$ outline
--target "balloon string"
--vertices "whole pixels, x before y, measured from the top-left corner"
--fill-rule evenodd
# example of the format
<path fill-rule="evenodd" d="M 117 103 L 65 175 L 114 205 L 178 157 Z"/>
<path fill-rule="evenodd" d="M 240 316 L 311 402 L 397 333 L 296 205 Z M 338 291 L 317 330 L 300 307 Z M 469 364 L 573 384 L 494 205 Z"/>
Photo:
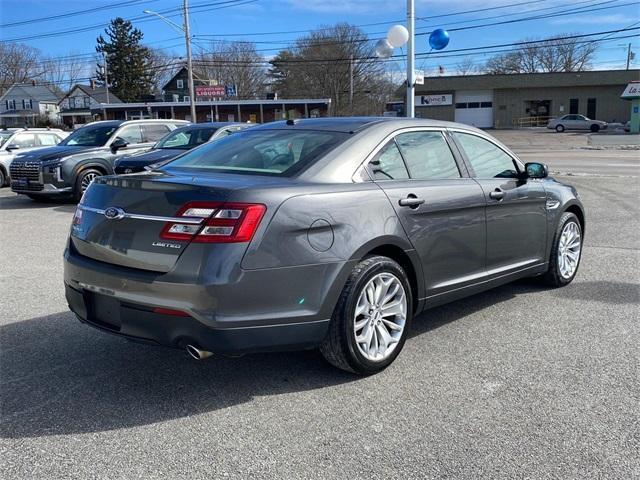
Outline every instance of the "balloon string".
<path fill-rule="evenodd" d="M 427 59 L 427 57 L 425 57 L 422 62 L 421 67 L 420 65 L 420 70 L 423 70 L 424 65 Z M 428 56 L 433 50 L 433 48 L 431 48 L 427 54 Z"/>

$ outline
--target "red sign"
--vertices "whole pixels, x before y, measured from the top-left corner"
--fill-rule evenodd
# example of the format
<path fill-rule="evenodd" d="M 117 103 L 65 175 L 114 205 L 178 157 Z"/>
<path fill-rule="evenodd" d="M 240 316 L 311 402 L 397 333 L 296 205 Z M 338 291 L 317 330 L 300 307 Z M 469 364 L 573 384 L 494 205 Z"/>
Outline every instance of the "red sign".
<path fill-rule="evenodd" d="M 195 89 L 197 97 L 224 97 L 226 93 L 225 86 L 223 85 L 218 85 L 214 86 L 196 86 Z"/>

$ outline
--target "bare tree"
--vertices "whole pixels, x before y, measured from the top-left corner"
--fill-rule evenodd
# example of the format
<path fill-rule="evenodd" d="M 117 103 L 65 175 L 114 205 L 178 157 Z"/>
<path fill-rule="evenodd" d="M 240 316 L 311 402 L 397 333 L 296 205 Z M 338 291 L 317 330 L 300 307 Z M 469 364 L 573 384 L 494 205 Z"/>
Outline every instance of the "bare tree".
<path fill-rule="evenodd" d="M 526 39 L 525 42 L 532 42 L 517 50 L 492 57 L 485 64 L 485 72 L 493 74 L 526 73 L 545 72 L 561 72 L 582 71 L 588 69 L 598 46 L 593 42 L 586 42 L 580 39 L 564 37 L 576 36 L 573 34 L 563 34 L 555 37 L 544 39 Z"/>
<path fill-rule="evenodd" d="M 337 115 L 364 114 L 380 114 L 384 109 L 384 103 L 392 97 L 395 88 L 389 80 L 383 63 L 376 59 L 373 45 L 363 31 L 356 27 L 345 23 L 341 23 L 330 27 L 322 27 L 297 40 L 293 47 L 282 51 L 271 61 L 272 67 L 270 74 L 273 81 L 273 88 L 284 96 L 295 98 L 306 97 L 331 97 L 333 114 Z M 353 90 L 350 88 L 353 80 Z"/>
<path fill-rule="evenodd" d="M 464 57 L 456 66 L 456 74 L 461 76 L 474 74 L 479 72 L 477 66 L 471 57 Z"/>
<path fill-rule="evenodd" d="M 256 50 L 255 43 L 241 41 L 243 42 L 219 42 L 213 43 L 211 49 L 196 56 L 194 64 L 194 70 L 201 80 L 211 80 L 222 85 L 236 85 L 239 99 L 259 98 L 264 93 L 266 80 L 266 70 L 263 57 Z"/>
<path fill-rule="evenodd" d="M 7 43 L 0 43 L 0 95 L 4 93 L 9 87 L 15 83 L 23 83 L 40 77 L 42 73 L 42 67 L 40 63 L 40 50 L 23 44 Z"/>
<path fill-rule="evenodd" d="M 164 50 L 156 48 L 149 48 L 150 52 L 150 61 L 151 77 L 154 94 L 158 94 L 162 91 L 162 87 L 167 83 L 176 72 L 184 63 L 181 59 L 175 59 Z"/>
<path fill-rule="evenodd" d="M 51 89 L 59 93 L 64 93 L 71 89 L 75 84 L 80 83 L 81 79 L 86 79 L 91 75 L 92 65 L 92 59 L 88 58 L 76 53 L 72 52 L 67 56 L 58 58 L 52 57 L 44 58 L 41 62 L 41 72 L 40 79 L 48 84 Z"/>

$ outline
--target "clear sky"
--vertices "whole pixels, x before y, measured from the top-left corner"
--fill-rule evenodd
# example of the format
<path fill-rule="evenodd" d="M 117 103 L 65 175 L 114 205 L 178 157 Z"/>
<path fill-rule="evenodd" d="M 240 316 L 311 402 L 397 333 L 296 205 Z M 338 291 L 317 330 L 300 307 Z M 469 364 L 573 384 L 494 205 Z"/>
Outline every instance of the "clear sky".
<path fill-rule="evenodd" d="M 415 21 L 418 32 L 427 32 L 440 26 L 450 30 L 451 40 L 448 50 L 504 44 L 524 39 L 554 35 L 599 32 L 640 25 L 640 4 L 638 0 L 537 0 L 523 4 L 526 0 L 416 0 L 416 16 L 421 17 L 441 17 Z M 255 41 L 261 54 L 268 58 L 295 39 L 300 33 L 289 33 L 342 22 L 358 25 L 373 38 L 384 37 L 391 22 L 404 23 L 406 16 L 406 0 L 190 0 L 192 30 L 196 48 L 208 46 L 213 34 L 218 39 Z M 119 16 L 129 19 L 144 33 L 144 41 L 151 46 L 164 48 L 180 56 L 184 51 L 184 42 L 179 33 L 157 18 L 141 13 L 146 9 L 162 12 L 176 22 L 181 23 L 179 9 L 183 0 L 0 0 L 0 40 L 5 41 L 19 41 L 37 48 L 47 55 L 56 56 L 94 52 L 96 38 L 110 19 Z M 593 66 L 598 69 L 625 68 L 627 43 L 631 42 L 637 53 L 633 66 L 640 67 L 640 30 L 611 35 L 616 36 L 635 34 L 636 38 L 614 39 L 601 43 Z M 464 57 L 456 53 L 449 57 L 417 62 L 417 66 L 431 72 L 441 64 L 450 73 Z M 469 29 L 475 25 L 521 19 L 525 17 L 539 17 L 531 20 Z M 490 56 L 481 50 L 468 55 L 477 65 L 482 63 Z M 427 35 L 418 36 L 417 52 L 428 52 Z M 486 11 L 464 14 L 458 13 L 476 9 L 491 9 Z M 44 38 L 33 38 L 50 32 L 55 34 Z M 405 62 L 398 60 L 399 70 Z M 11 25 L 23 21 L 28 23 Z"/>

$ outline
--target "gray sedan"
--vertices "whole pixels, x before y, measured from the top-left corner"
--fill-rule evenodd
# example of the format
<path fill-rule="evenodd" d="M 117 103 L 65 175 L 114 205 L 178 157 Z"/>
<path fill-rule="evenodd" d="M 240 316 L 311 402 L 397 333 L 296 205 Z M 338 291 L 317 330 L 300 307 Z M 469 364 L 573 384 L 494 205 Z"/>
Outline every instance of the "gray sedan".
<path fill-rule="evenodd" d="M 546 128 L 554 129 L 560 133 L 566 130 L 584 130 L 594 132 L 594 133 L 607 128 L 607 122 L 590 119 L 582 115 L 570 114 L 550 120 Z"/>
<path fill-rule="evenodd" d="M 195 149 L 161 167 L 141 174 L 96 178 L 76 209 L 65 257 L 65 288 L 68 305 L 85 324 L 135 341 L 186 349 L 194 358 L 261 351 L 318 348 L 332 365 L 359 374 L 373 374 L 387 367 L 402 350 L 414 315 L 433 307 L 521 278 L 536 276 L 552 287 L 563 287 L 574 279 L 580 263 L 586 216 L 575 189 L 549 178 L 546 166 L 537 162 L 524 165 L 509 149 L 481 130 L 461 124 L 415 119 L 369 118 L 324 118 L 267 123 Z"/>

